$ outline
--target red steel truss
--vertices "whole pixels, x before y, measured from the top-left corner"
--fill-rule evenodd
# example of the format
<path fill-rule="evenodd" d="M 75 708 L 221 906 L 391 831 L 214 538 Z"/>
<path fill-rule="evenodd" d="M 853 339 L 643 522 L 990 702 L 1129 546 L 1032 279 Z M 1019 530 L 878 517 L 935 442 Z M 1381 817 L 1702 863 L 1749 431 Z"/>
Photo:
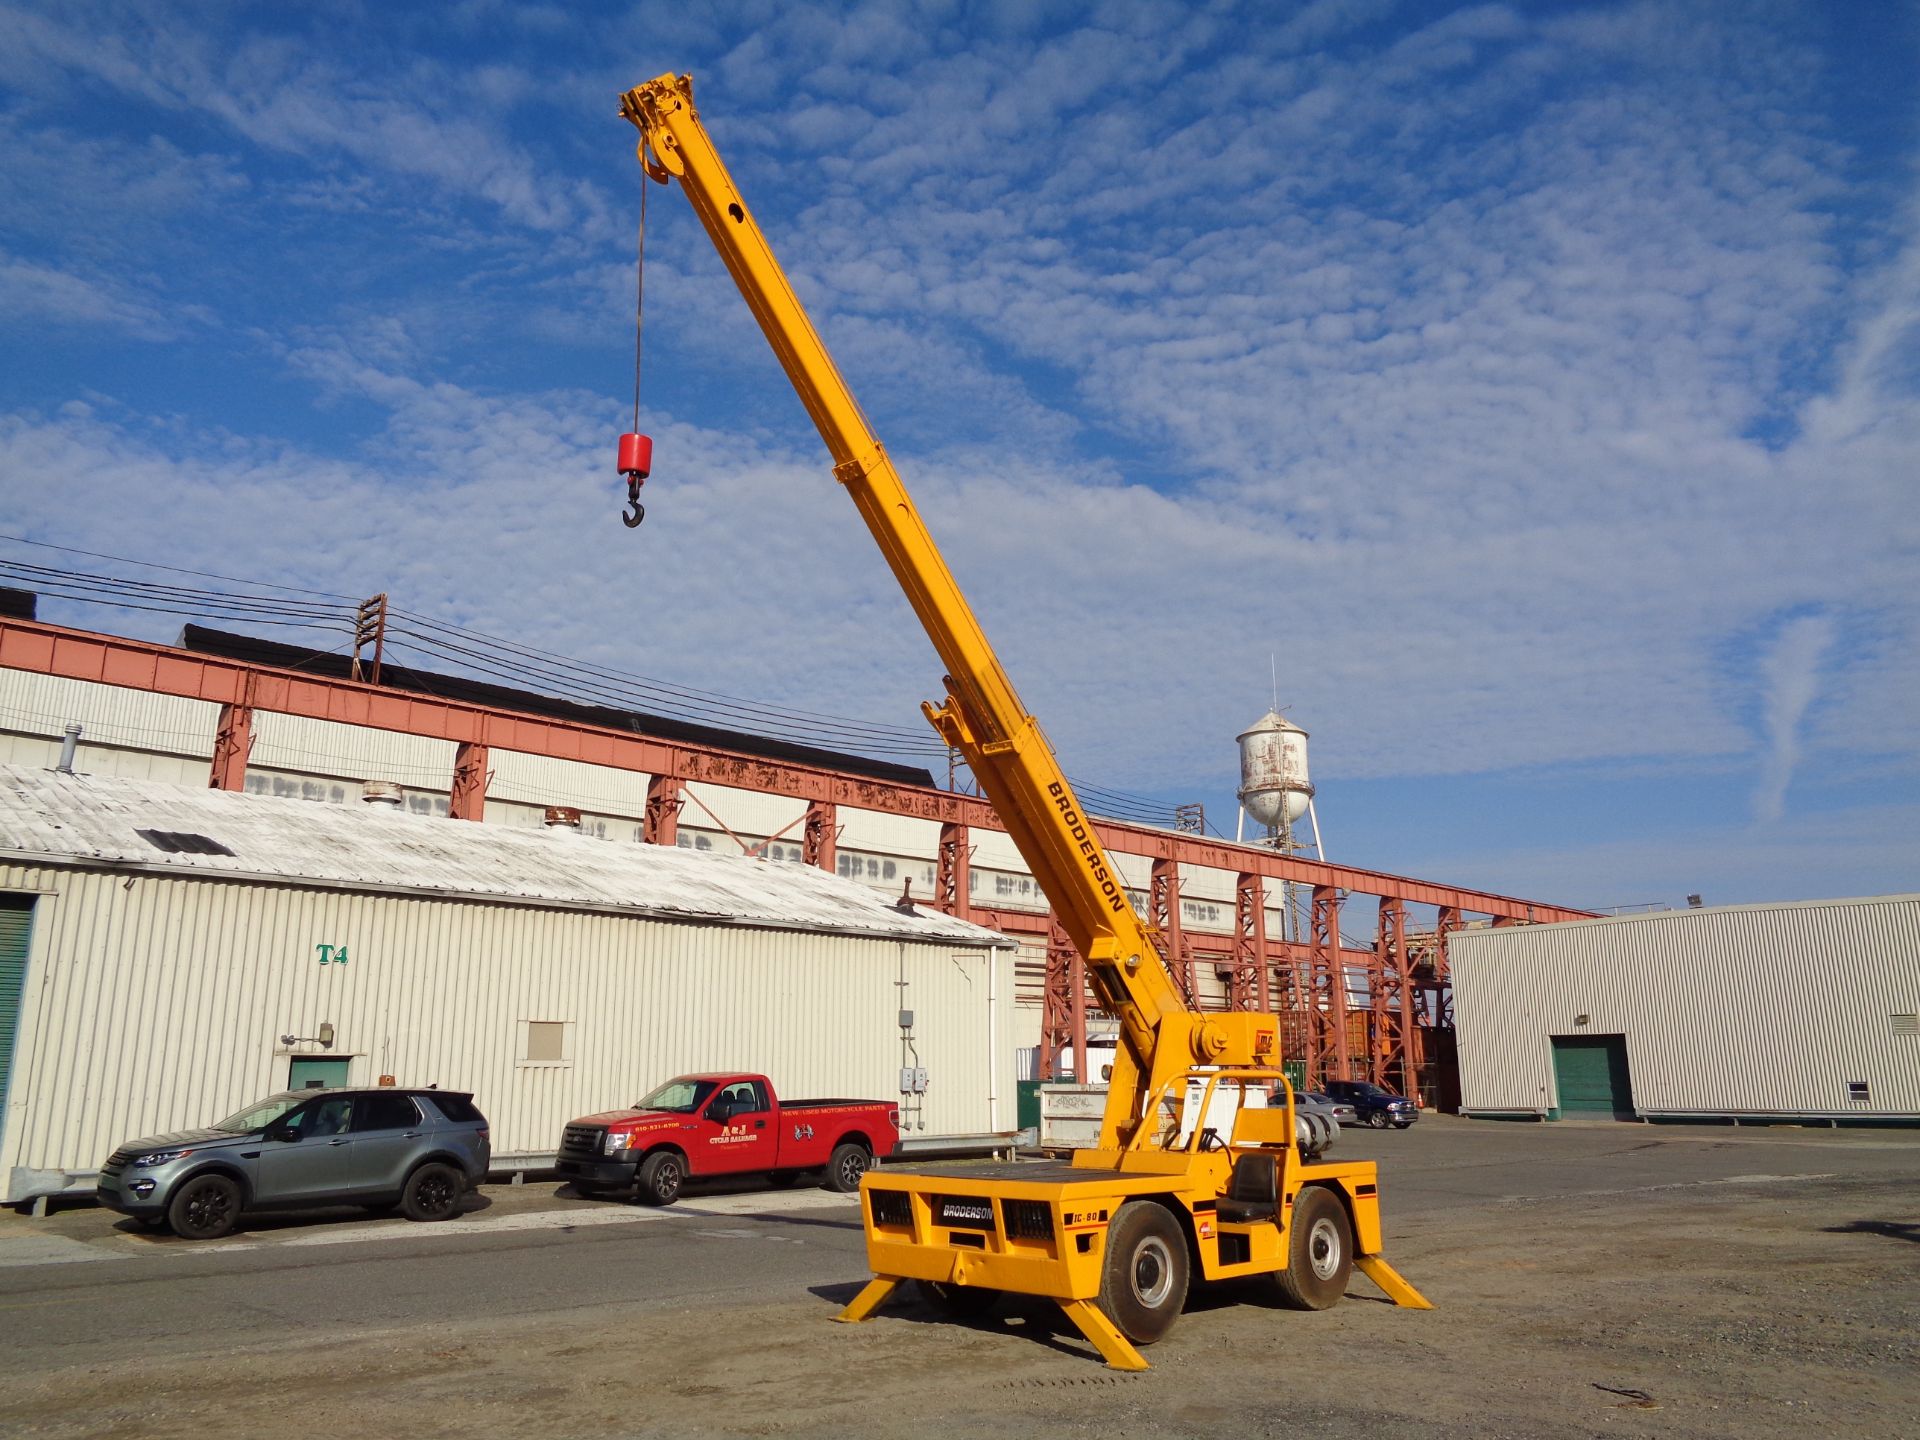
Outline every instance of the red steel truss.
<path fill-rule="evenodd" d="M 224 789 L 244 788 L 255 712 L 262 710 L 455 742 L 448 808 L 455 819 L 481 818 L 495 748 L 642 772 L 650 778 L 642 832 L 650 843 L 675 844 L 686 784 L 698 782 L 801 798 L 808 803 L 802 849 L 809 863 L 834 868 L 838 805 L 925 818 L 941 825 L 934 906 L 1008 933 L 1049 937 L 1040 1057 L 1042 1076 L 1052 1076 L 1063 1047 L 1084 1042 L 1087 1004 L 1083 966 L 1050 917 L 980 908 L 969 899 L 969 828 L 1001 829 L 984 799 L 578 723 L 323 677 L 32 621 L 0 617 L 0 668 L 57 676 L 219 704 L 209 785 Z M 1589 918 L 1590 912 L 1316 861 L 1256 847 L 1107 820 L 1093 825 L 1106 848 L 1152 860 L 1151 917 L 1162 938 L 1162 957 L 1192 1001 L 1203 1000 L 1197 975 L 1211 965 L 1232 1008 L 1272 1007 L 1281 1017 L 1288 1058 L 1304 1060 L 1309 1087 L 1326 1078 L 1356 1076 L 1434 1099 L 1435 1087 L 1421 1033 L 1453 1025 L 1446 936 L 1480 915 L 1499 925 Z M 1235 930 L 1225 937 L 1190 931 L 1181 922 L 1179 874 L 1182 864 L 1237 874 Z M 1313 895 L 1311 943 L 1302 946 L 1266 934 L 1264 894 L 1280 881 L 1308 887 Z M 1342 947 L 1339 912 L 1354 895 L 1375 897 L 1381 909 L 1376 941 L 1369 951 Z M 1406 930 L 1407 905 L 1435 907 L 1435 930 L 1415 937 Z"/>

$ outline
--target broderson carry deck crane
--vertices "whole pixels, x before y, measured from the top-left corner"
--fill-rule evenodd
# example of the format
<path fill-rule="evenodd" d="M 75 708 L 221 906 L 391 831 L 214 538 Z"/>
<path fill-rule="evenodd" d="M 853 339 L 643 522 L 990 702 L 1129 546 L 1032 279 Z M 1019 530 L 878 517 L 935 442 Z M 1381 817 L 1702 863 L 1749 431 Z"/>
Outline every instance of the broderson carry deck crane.
<path fill-rule="evenodd" d="M 1229 1136 L 1179 1120 L 1184 1105 L 1206 1116 L 1217 1090 L 1283 1087 L 1276 1017 L 1262 1013 L 1196 1013 L 1187 1007 L 1034 718 L 1024 709 L 888 458 L 811 324 L 697 116 L 690 77 L 666 74 L 626 93 L 621 113 L 642 132 L 637 155 L 649 178 L 679 182 L 832 453 L 835 475 L 851 496 L 948 670 L 946 701 L 922 707 L 940 736 L 963 755 L 1082 957 L 1100 1004 L 1122 1029 L 1098 1143 L 1061 1164 L 868 1173 L 861 1191 L 872 1280 L 839 1318 L 863 1321 L 908 1277 L 935 1302 L 961 1314 L 985 1311 L 1002 1291 L 1052 1297 L 1114 1369 L 1147 1368 L 1135 1347 L 1161 1338 L 1180 1315 L 1194 1267 L 1205 1280 L 1271 1275 L 1280 1300 L 1299 1308 L 1326 1308 L 1340 1299 L 1355 1264 L 1401 1306 L 1429 1306 L 1382 1258 L 1377 1174 L 1372 1162 L 1305 1164 L 1297 1152 L 1291 1088 L 1283 1108 L 1239 1107 Z M 643 436 L 622 437 L 620 467 L 635 495 L 648 463 Z"/>

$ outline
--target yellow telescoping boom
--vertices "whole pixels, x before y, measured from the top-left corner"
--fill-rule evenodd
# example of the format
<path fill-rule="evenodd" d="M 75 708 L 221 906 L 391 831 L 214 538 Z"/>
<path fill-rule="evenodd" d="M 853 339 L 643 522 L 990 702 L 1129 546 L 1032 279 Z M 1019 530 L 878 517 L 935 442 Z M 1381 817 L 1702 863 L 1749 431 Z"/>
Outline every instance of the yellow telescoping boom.
<path fill-rule="evenodd" d="M 957 1313 L 983 1312 L 1003 1291 L 1053 1298 L 1113 1368 L 1146 1369 L 1135 1346 L 1160 1339 L 1180 1315 L 1194 1267 L 1207 1280 L 1270 1274 L 1284 1303 L 1317 1310 L 1338 1301 L 1356 1264 L 1398 1304 L 1428 1309 L 1427 1302 L 1382 1259 L 1378 1185 L 1374 1163 L 1305 1164 L 1296 1148 L 1291 1088 L 1282 1107 L 1238 1106 L 1228 1137 L 1202 1125 L 1217 1092 L 1283 1087 L 1275 1016 L 1255 1013 L 1197 1013 L 1187 1006 L 1035 720 L 1023 707 L 894 468 L 831 359 L 703 127 L 693 103 L 691 77 L 666 74 L 626 93 L 621 113 L 640 130 L 639 161 L 655 182 L 678 180 L 826 443 L 838 478 L 854 501 L 947 669 L 945 702 L 922 706 L 936 731 L 964 757 L 1082 957 L 1099 1003 L 1122 1027 L 1098 1144 L 1062 1164 L 1020 1164 L 935 1171 L 872 1170 L 862 1182 L 862 1200 L 872 1280 L 839 1318 L 865 1320 L 903 1279 L 916 1279 L 927 1297 Z"/>

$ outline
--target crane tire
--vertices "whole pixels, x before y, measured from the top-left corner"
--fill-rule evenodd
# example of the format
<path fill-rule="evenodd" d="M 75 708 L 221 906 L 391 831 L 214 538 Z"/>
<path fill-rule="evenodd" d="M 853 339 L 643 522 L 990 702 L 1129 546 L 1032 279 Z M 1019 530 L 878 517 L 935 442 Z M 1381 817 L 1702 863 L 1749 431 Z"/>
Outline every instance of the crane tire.
<path fill-rule="evenodd" d="M 1190 1266 L 1186 1237 L 1178 1221 L 1168 1209 L 1150 1201 L 1124 1203 L 1109 1224 L 1098 1306 L 1121 1332 L 1136 1345 L 1148 1345 L 1162 1338 L 1180 1317 L 1188 1289 Z"/>
<path fill-rule="evenodd" d="M 1289 1254 L 1287 1267 L 1273 1274 L 1280 1301 L 1292 1309 L 1325 1310 L 1343 1298 L 1353 1266 L 1354 1246 L 1352 1227 L 1344 1204 L 1333 1191 L 1323 1186 L 1309 1186 L 1301 1191 L 1293 1207 L 1289 1227 Z"/>

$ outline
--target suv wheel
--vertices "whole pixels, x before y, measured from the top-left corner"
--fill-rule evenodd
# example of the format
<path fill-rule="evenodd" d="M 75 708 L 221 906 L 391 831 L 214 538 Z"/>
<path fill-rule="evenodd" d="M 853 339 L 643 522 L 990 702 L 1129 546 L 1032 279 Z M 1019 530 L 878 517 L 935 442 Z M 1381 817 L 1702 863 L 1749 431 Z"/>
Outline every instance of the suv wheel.
<path fill-rule="evenodd" d="M 230 1233 L 236 1225 L 240 1211 L 241 1187 L 232 1179 L 222 1174 L 204 1174 L 190 1179 L 178 1188 L 168 1204 L 167 1221 L 175 1233 L 185 1239 L 205 1240 L 219 1238 Z"/>
<path fill-rule="evenodd" d="M 458 1213 L 465 1185 L 463 1176 L 449 1165 L 433 1162 L 419 1166 L 409 1177 L 402 1192 L 401 1209 L 408 1219 L 418 1221 L 435 1221 L 448 1219 Z"/>

